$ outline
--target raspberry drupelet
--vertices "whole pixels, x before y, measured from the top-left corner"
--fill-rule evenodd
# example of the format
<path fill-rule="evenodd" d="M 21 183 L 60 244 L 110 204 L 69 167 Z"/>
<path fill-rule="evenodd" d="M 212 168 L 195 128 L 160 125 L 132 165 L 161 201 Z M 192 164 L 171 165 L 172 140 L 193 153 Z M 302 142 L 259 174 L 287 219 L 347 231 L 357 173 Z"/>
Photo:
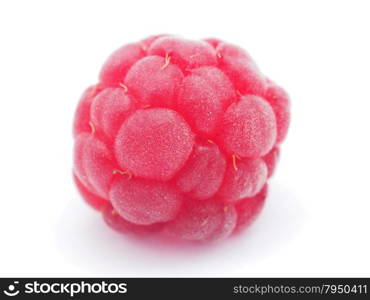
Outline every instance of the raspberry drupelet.
<path fill-rule="evenodd" d="M 286 92 L 262 74 L 250 56 L 240 48 L 215 39 L 196 41 L 163 35 L 148 38 L 142 41 L 121 47 L 110 56 L 102 67 L 97 84 L 88 88 L 83 94 L 76 110 L 73 128 L 75 142 L 74 153 L 74 180 L 80 193 L 87 203 L 101 212 L 106 223 L 112 228 L 122 233 L 167 235 L 176 238 L 195 241 L 220 240 L 249 226 L 261 211 L 267 195 L 267 180 L 273 174 L 280 152 L 280 146 L 286 135 L 289 124 L 289 98 Z"/>

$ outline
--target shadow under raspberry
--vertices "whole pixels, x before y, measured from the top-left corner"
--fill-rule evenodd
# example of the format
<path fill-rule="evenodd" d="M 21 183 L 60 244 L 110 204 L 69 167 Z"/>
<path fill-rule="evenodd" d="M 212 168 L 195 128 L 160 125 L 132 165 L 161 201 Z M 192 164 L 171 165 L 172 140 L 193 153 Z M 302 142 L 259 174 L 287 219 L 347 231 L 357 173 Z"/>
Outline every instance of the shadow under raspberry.
<path fill-rule="evenodd" d="M 253 276 L 249 270 L 249 266 L 272 255 L 274 252 L 283 250 L 290 242 L 297 238 L 306 220 L 306 215 L 303 207 L 292 191 L 285 187 L 272 181 L 266 203 L 259 217 L 249 228 L 222 241 L 214 243 L 183 243 L 160 239 L 156 236 L 146 235 L 143 239 L 130 234 L 126 236 L 111 230 L 96 211 L 86 209 L 86 204 L 81 200 L 73 199 L 63 213 L 55 228 L 56 241 L 62 254 L 77 267 L 81 269 L 81 275 L 100 276 L 238 276 Z"/>

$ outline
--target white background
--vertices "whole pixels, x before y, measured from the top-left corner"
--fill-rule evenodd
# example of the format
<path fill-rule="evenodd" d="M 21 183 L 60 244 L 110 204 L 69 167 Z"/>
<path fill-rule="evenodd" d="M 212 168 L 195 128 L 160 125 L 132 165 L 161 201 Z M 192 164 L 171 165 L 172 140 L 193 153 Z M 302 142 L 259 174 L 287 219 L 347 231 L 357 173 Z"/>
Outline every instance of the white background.
<path fill-rule="evenodd" d="M 173 1 L 0 1 L 0 131 L 1 135 L 0 160 L 0 276 L 370 276 L 370 194 L 369 190 L 370 168 L 370 76 L 369 1 Z M 170 247 L 149 240 L 144 242 L 122 236 L 105 226 L 100 215 L 84 204 L 74 187 L 71 178 L 73 140 L 71 133 L 72 117 L 79 97 L 85 87 L 96 82 L 99 68 L 106 58 L 116 47 L 158 33 L 173 33 L 189 38 L 217 37 L 245 47 L 256 60 L 263 72 L 287 89 L 292 99 L 292 123 L 287 139 L 283 145 L 280 163 L 270 186 L 270 193 L 264 211 L 254 225 L 242 235 L 212 246 Z"/>

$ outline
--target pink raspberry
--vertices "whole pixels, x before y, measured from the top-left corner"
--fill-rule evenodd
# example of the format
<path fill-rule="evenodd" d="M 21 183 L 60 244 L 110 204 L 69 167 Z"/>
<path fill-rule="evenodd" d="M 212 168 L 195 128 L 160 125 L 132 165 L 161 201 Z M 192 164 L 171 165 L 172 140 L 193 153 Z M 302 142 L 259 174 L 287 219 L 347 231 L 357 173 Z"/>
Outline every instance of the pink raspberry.
<path fill-rule="evenodd" d="M 278 159 L 281 143 L 286 135 L 289 124 L 289 98 L 285 91 L 263 75 L 249 55 L 240 48 L 215 39 L 195 41 L 168 36 L 154 36 L 139 42 L 121 47 L 111 55 L 103 66 L 97 84 L 88 88 L 83 94 L 76 111 L 73 130 L 75 139 L 74 158 L 74 178 L 76 185 L 85 201 L 103 214 L 103 218 L 110 227 L 122 233 L 149 234 L 157 233 L 182 239 L 197 241 L 219 240 L 250 225 L 262 209 L 267 193 L 267 179 L 273 174 Z"/>

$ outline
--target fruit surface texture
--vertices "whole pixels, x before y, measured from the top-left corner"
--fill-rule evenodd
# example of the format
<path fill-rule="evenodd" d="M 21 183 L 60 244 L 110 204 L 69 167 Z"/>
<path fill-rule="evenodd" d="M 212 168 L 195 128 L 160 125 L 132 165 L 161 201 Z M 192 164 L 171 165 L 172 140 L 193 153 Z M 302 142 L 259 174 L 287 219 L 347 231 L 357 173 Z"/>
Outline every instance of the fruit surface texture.
<path fill-rule="evenodd" d="M 274 172 L 280 152 L 280 146 L 287 133 L 290 119 L 288 95 L 282 88 L 262 74 L 249 54 L 239 47 L 214 39 L 195 41 L 172 36 L 154 36 L 119 48 L 106 60 L 100 72 L 98 83 L 85 90 L 76 109 L 73 127 L 74 143 L 74 163 L 73 176 L 78 190 L 87 203 L 102 213 L 103 218 L 110 227 L 124 234 L 147 235 L 157 234 L 174 239 L 194 241 L 212 241 L 224 239 L 233 233 L 242 231 L 252 223 L 261 211 L 267 195 L 267 182 Z"/>

